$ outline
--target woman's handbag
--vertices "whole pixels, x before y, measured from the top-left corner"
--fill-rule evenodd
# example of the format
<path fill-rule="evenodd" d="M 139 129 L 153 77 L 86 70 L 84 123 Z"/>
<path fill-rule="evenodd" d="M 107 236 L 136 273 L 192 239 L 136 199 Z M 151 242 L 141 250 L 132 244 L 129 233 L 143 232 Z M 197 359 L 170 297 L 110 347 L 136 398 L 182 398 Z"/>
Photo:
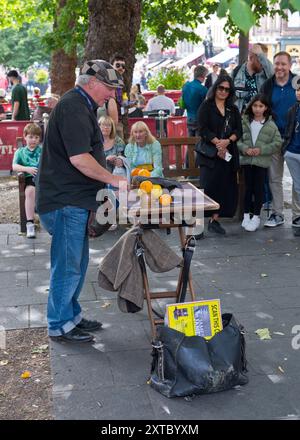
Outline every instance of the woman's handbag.
<path fill-rule="evenodd" d="M 211 393 L 226 390 L 238 385 L 243 385 L 248 383 L 245 352 L 245 343 L 243 327 L 237 323 L 232 314 L 222 314 L 223 329 L 209 340 L 199 336 L 189 336 L 168 327 L 158 327 L 158 339 L 153 342 L 153 359 L 151 371 L 150 386 L 168 398 Z"/>
<path fill-rule="evenodd" d="M 212 159 L 216 157 L 217 153 L 217 149 L 213 144 L 205 142 L 202 138 L 195 146 L 195 151 L 208 158 Z"/>
<path fill-rule="evenodd" d="M 208 142 L 203 139 L 201 139 L 195 146 L 195 151 L 205 157 L 210 159 L 214 159 L 217 155 L 218 150 L 217 149 L 212 143 Z M 225 138 L 225 136 L 227 136 L 228 131 L 230 128 L 230 122 L 231 114 L 230 109 L 226 108 L 225 111 L 225 115 L 226 115 L 223 126 L 222 131 L 220 138 L 221 139 Z"/>

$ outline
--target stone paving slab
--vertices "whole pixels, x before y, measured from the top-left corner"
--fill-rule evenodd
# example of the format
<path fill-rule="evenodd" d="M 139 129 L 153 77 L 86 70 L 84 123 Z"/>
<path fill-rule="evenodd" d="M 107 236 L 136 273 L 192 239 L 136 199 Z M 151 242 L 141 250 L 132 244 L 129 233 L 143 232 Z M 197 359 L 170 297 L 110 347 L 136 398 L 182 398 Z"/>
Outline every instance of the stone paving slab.
<path fill-rule="evenodd" d="M 2 258 L 0 260 L 0 272 L 10 271 L 33 270 L 45 270 L 50 268 L 49 255 L 42 255 L 44 256 L 39 255 L 38 258 L 22 258 L 18 257 Z"/>
<path fill-rule="evenodd" d="M 20 228 L 18 224 L 0 224 L 0 234 L 3 235 L 14 234 L 18 234 Z"/>
<path fill-rule="evenodd" d="M 143 320 L 148 319 L 146 304 L 142 311 L 135 313 L 124 313 L 120 311 L 117 302 L 116 295 L 114 295 L 114 298 L 102 299 L 97 300 L 88 302 L 82 304 L 82 312 L 84 316 L 88 316 L 90 320 L 91 319 L 96 319 L 101 321 L 102 323 L 110 325 L 116 325 L 120 322 L 126 321 L 135 322 Z M 156 302 L 153 302 L 153 306 L 155 307 Z"/>
<path fill-rule="evenodd" d="M 86 419 L 89 420 L 151 420 L 155 418 L 153 408 L 147 393 L 148 384 L 143 386 L 137 385 L 128 385 L 124 384 L 123 386 L 118 385 L 112 386 L 104 386 L 100 389 L 92 390 L 68 391 L 54 394 L 54 408 L 57 420 L 67 420 L 71 419 L 82 420 Z"/>
<path fill-rule="evenodd" d="M 272 338 L 271 340 L 248 340 L 247 345 L 247 359 L 256 373 L 267 375 L 270 381 L 276 384 L 280 383 L 283 384 L 288 382 L 296 384 L 300 384 L 299 365 L 299 353 L 291 347 L 292 336 Z"/>
<path fill-rule="evenodd" d="M 3 234 L 0 234 L 0 245 L 3 246 L 7 245 L 7 241 L 8 241 L 7 235 Z"/>
<path fill-rule="evenodd" d="M 30 328 L 34 328 L 47 327 L 47 322 L 46 313 L 47 307 L 46 303 L 41 305 L 31 305 L 29 308 L 29 326 Z"/>
<path fill-rule="evenodd" d="M 22 287 L 27 287 L 28 285 L 28 272 L 26 271 L 8 271 L 4 272 L 0 272 L 1 288 L 1 299 L 5 294 L 6 296 L 6 288 L 9 287 L 13 287 L 18 288 L 24 286 Z"/>
<path fill-rule="evenodd" d="M 46 289 L 49 288 L 50 270 L 48 269 L 36 269 L 34 270 L 30 270 L 28 273 L 28 285 L 29 287 L 33 287 L 38 286 L 41 290 L 42 288 Z"/>
<path fill-rule="evenodd" d="M 21 234 L 15 234 L 11 233 L 7 235 L 7 242 L 9 245 L 25 243 L 32 242 L 33 247 L 34 246 L 40 245 L 44 246 L 47 245 L 49 246 L 51 242 L 51 238 L 48 233 L 44 232 L 37 232 L 36 238 L 34 239 L 27 239 L 25 235 Z"/>
<path fill-rule="evenodd" d="M 64 356 L 54 357 L 52 361 L 52 368 L 55 373 L 55 383 L 53 391 L 55 393 L 62 389 L 66 390 L 71 388 L 72 392 L 78 390 L 90 390 L 92 391 L 106 385 L 106 386 L 113 385 L 114 380 L 109 359 L 107 355 L 95 349 L 89 356 L 83 356 L 80 354 L 71 356 Z"/>
<path fill-rule="evenodd" d="M 284 333 L 284 336 L 292 338 L 292 328 L 296 325 L 300 325 L 300 307 L 296 307 L 292 309 L 274 309 L 263 312 L 240 312 L 235 315 L 239 322 L 244 326 L 247 333 L 247 337 L 251 339 L 256 339 L 258 338 L 255 333 L 256 330 L 262 328 L 268 328 L 272 334 L 272 337 L 279 340 L 283 339 L 281 335 L 275 335 L 272 333 L 276 332 Z"/>
<path fill-rule="evenodd" d="M 29 328 L 29 306 L 16 306 L 14 307 L 0 307 L 0 321 L 1 325 L 7 330 L 16 329 Z"/>
<path fill-rule="evenodd" d="M 273 383 L 265 376 L 256 375 L 249 377 L 249 382 L 247 385 L 223 392 L 199 396 L 195 397 L 190 403 L 182 399 L 168 399 L 161 395 L 151 388 L 148 388 L 148 394 L 152 404 L 155 415 L 155 419 L 176 420 L 261 420 L 269 420 L 281 418 L 298 411 L 294 403 L 290 401 L 288 390 Z"/>
<path fill-rule="evenodd" d="M 38 287 L 27 287 L 23 286 L 13 287 L 5 287 L 5 294 L 1 298 L 1 306 L 17 306 L 24 305 L 43 304 L 47 304 L 48 295 L 48 291 L 45 289 L 41 289 Z"/>
<path fill-rule="evenodd" d="M 0 262 L 5 264 L 9 264 L 11 258 L 27 257 L 29 258 L 35 255 L 35 251 L 33 243 L 32 245 L 25 243 L 16 244 L 12 246 L 13 245 L 3 244 L 3 246 L 0 239 L 1 248 L 0 251 Z"/>

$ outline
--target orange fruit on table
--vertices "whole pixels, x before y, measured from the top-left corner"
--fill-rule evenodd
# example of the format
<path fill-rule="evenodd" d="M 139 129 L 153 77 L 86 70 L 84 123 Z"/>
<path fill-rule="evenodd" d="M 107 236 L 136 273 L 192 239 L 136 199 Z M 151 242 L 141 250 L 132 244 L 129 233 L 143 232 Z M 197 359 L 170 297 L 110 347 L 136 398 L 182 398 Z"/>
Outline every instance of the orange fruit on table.
<path fill-rule="evenodd" d="M 138 172 L 138 176 L 149 177 L 151 177 L 151 175 L 150 171 L 149 171 L 146 169 L 140 169 Z"/>
<path fill-rule="evenodd" d="M 146 180 L 142 182 L 141 183 L 139 189 L 146 193 L 151 193 L 152 189 L 153 189 L 153 185 L 151 181 L 147 180 Z"/>
<path fill-rule="evenodd" d="M 159 201 L 162 206 L 169 206 L 171 204 L 172 200 L 172 199 L 171 195 L 167 194 L 163 194 L 159 197 Z"/>
<path fill-rule="evenodd" d="M 163 193 L 163 191 L 160 185 L 157 184 L 153 184 L 153 188 L 151 192 L 151 197 L 155 199 L 159 199 L 159 198 Z"/>
<path fill-rule="evenodd" d="M 139 168 L 135 168 L 131 171 L 131 176 L 134 177 L 132 176 L 137 176 L 140 170 Z"/>

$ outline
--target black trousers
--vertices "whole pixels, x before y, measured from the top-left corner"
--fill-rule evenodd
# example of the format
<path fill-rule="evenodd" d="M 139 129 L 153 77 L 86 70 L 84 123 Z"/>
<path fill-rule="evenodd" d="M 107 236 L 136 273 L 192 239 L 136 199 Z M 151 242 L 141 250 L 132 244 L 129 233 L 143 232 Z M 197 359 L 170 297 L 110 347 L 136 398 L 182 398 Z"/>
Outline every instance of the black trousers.
<path fill-rule="evenodd" d="M 244 171 L 245 183 L 244 211 L 244 213 L 249 213 L 251 212 L 255 215 L 259 216 L 263 204 L 264 194 L 264 185 L 266 174 L 266 168 L 259 167 L 254 165 L 243 165 L 242 167 Z"/>

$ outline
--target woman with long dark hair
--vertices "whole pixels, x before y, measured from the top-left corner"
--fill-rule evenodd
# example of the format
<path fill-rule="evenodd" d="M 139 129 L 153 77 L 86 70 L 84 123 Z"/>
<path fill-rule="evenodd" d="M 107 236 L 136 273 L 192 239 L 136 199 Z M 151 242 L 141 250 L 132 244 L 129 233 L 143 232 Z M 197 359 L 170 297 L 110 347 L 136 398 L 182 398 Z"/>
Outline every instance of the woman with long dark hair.
<path fill-rule="evenodd" d="M 235 96 L 234 87 L 232 80 L 229 76 L 223 76 L 219 77 L 210 90 L 207 98 L 201 105 L 198 111 L 199 132 L 202 139 L 201 152 L 198 152 L 198 162 L 200 166 L 200 186 L 207 195 L 219 203 L 221 209 L 211 212 L 211 217 L 208 224 L 208 230 L 220 234 L 226 234 L 225 230 L 218 221 L 219 217 L 233 217 L 236 210 L 238 197 L 237 172 L 239 165 L 239 156 L 236 143 L 242 134 L 241 118 L 238 110 L 234 103 Z"/>

